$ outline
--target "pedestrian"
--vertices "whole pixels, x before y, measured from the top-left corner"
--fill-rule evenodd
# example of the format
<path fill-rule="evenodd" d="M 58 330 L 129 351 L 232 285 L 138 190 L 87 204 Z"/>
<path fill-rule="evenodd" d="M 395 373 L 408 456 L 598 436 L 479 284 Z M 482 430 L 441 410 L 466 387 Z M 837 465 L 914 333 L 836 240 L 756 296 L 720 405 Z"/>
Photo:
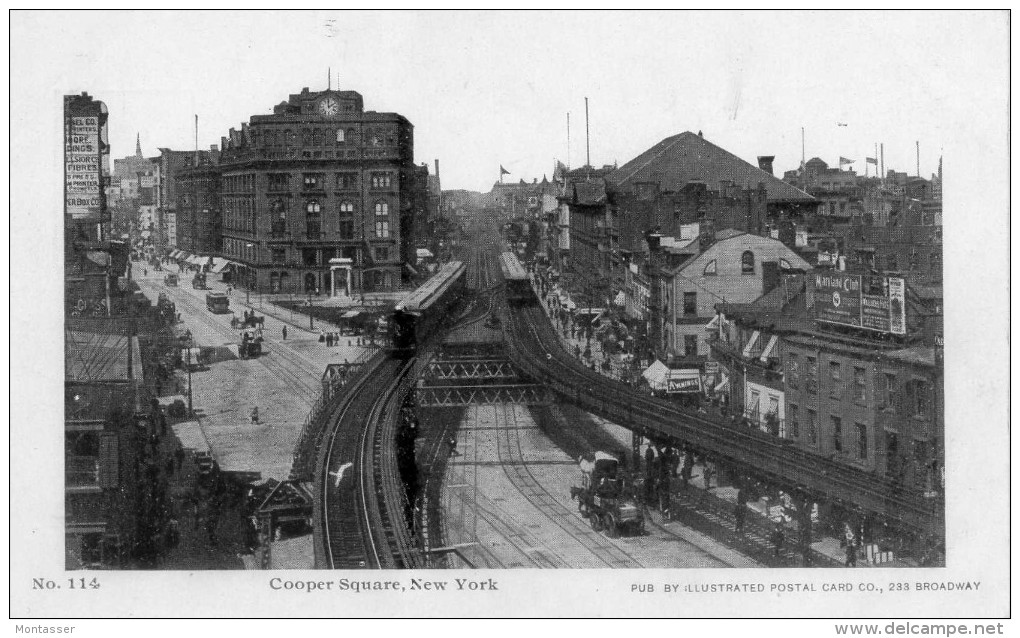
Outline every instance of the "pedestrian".
<path fill-rule="evenodd" d="M 703 477 L 705 490 L 709 490 L 711 487 L 711 478 L 713 474 L 712 468 L 709 462 L 706 460 L 704 463 Z"/>
<path fill-rule="evenodd" d="M 645 472 L 646 476 L 650 477 L 653 471 L 655 456 L 653 446 L 649 444 L 646 449 L 645 456 Z"/>
<path fill-rule="evenodd" d="M 256 425 L 259 424 L 259 410 L 257 406 L 254 406 L 251 412 L 251 423 Z"/>
<path fill-rule="evenodd" d="M 684 455 L 684 463 L 681 471 L 682 488 L 686 489 L 690 480 L 691 480 L 693 472 L 693 458 L 689 452 Z"/>
<path fill-rule="evenodd" d="M 178 471 L 183 467 L 183 463 L 185 454 L 182 448 L 178 447 L 174 452 L 174 459 L 175 459 Z"/>
<path fill-rule="evenodd" d="M 325 338 L 326 347 L 332 347 L 333 337 L 332 338 L 332 333 L 326 333 Z"/>
<path fill-rule="evenodd" d="M 286 340 L 287 338 L 287 328 L 285 324 L 282 328 L 282 336 L 283 340 Z"/>
<path fill-rule="evenodd" d="M 740 502 L 740 498 L 738 496 L 738 502 L 736 503 L 734 512 L 735 518 L 735 528 L 738 533 L 742 533 L 744 525 L 746 513 L 746 505 Z"/>
<path fill-rule="evenodd" d="M 784 536 L 782 526 L 780 523 L 776 523 L 774 530 L 770 536 L 770 541 L 772 542 L 774 549 L 774 557 L 779 558 L 781 554 L 784 541 Z"/>
<path fill-rule="evenodd" d="M 147 269 L 145 268 L 143 268 L 143 276 L 147 276 Z"/>
<path fill-rule="evenodd" d="M 857 554 L 855 541 L 851 541 L 846 544 L 846 561 L 845 563 L 846 567 L 856 567 Z"/>

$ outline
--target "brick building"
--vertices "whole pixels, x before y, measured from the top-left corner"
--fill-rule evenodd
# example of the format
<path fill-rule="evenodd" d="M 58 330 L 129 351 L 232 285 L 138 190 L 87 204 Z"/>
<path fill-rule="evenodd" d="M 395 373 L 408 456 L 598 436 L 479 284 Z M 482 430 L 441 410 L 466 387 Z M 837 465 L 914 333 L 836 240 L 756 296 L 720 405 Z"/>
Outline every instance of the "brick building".
<path fill-rule="evenodd" d="M 413 126 L 400 114 L 365 111 L 361 94 L 353 91 L 310 91 L 306 88 L 274 107 L 272 115 L 256 115 L 221 139 L 219 160 L 205 170 L 182 171 L 177 225 L 180 233 L 195 237 L 191 248 L 178 244 L 192 252 L 221 255 L 235 264 L 237 284 L 272 293 L 332 294 L 335 275 L 337 294 L 397 288 L 413 257 L 416 219 L 421 220 L 428 195 L 414 196 L 415 190 L 427 190 L 427 169 L 413 164 Z M 187 202 L 189 190 L 197 193 L 197 202 Z"/>

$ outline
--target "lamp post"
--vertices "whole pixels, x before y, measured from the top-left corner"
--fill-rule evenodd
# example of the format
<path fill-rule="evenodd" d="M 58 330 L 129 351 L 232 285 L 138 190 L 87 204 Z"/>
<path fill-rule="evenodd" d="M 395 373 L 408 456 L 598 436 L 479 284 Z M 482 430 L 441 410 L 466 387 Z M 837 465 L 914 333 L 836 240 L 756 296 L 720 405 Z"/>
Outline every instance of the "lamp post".
<path fill-rule="evenodd" d="M 187 342 L 187 352 L 186 356 L 188 376 L 188 413 L 190 419 L 194 416 L 193 410 L 192 379 L 191 360 L 191 341 L 190 338 Z"/>
<path fill-rule="evenodd" d="M 252 275 L 250 266 L 249 265 L 245 284 L 246 290 L 246 305 L 250 305 L 250 292 L 252 285 Z M 255 245 L 249 242 L 250 243 L 246 243 L 246 248 L 253 249 Z"/>
<path fill-rule="evenodd" d="M 314 316 L 312 310 L 312 291 L 310 288 L 308 291 L 308 308 L 310 324 L 310 330 L 314 331 Z"/>

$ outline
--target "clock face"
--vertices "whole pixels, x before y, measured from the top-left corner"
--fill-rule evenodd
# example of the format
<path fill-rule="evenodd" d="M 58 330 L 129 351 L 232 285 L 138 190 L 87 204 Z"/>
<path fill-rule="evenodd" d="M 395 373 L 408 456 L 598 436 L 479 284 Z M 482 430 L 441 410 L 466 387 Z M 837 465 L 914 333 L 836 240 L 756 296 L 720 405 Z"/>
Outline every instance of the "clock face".
<path fill-rule="evenodd" d="M 326 97 L 319 102 L 318 109 L 323 115 L 330 116 L 336 116 L 339 112 L 339 103 L 337 99 L 333 97 Z"/>

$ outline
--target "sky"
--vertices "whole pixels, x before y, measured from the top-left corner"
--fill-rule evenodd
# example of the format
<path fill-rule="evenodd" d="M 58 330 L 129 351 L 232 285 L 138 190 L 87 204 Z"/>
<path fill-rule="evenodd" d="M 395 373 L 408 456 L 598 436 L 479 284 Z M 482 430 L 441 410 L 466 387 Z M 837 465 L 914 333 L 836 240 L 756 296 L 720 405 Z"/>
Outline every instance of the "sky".
<path fill-rule="evenodd" d="M 194 149 L 194 114 L 199 115 L 199 147 L 207 148 L 252 115 L 270 113 L 273 106 L 305 88 L 324 90 L 331 70 L 333 86 L 362 93 L 367 110 L 400 112 L 415 125 L 415 162 L 441 162 L 442 187 L 488 191 L 504 165 L 512 180 L 551 177 L 555 158 L 576 167 L 585 164 L 585 97 L 588 101 L 591 164 L 624 163 L 664 138 L 690 129 L 754 164 L 757 155 L 774 155 L 777 175 L 800 165 L 803 127 L 806 154 L 837 166 L 840 156 L 858 160 L 854 166 L 861 174 L 877 143 L 884 143 L 886 168 L 915 173 L 915 143 L 919 141 L 921 175 L 933 174 L 954 130 L 974 117 L 965 87 L 1001 93 L 1001 117 L 1007 117 L 1008 22 L 1002 13 L 830 12 L 326 12 L 190 12 L 19 13 L 12 16 L 12 79 L 53 98 L 44 104 L 13 104 L 12 119 L 37 117 L 41 111 L 59 119 L 59 95 L 85 91 L 108 104 L 113 159 L 134 153 L 136 132 L 146 155 L 158 155 L 157 148 Z"/>

